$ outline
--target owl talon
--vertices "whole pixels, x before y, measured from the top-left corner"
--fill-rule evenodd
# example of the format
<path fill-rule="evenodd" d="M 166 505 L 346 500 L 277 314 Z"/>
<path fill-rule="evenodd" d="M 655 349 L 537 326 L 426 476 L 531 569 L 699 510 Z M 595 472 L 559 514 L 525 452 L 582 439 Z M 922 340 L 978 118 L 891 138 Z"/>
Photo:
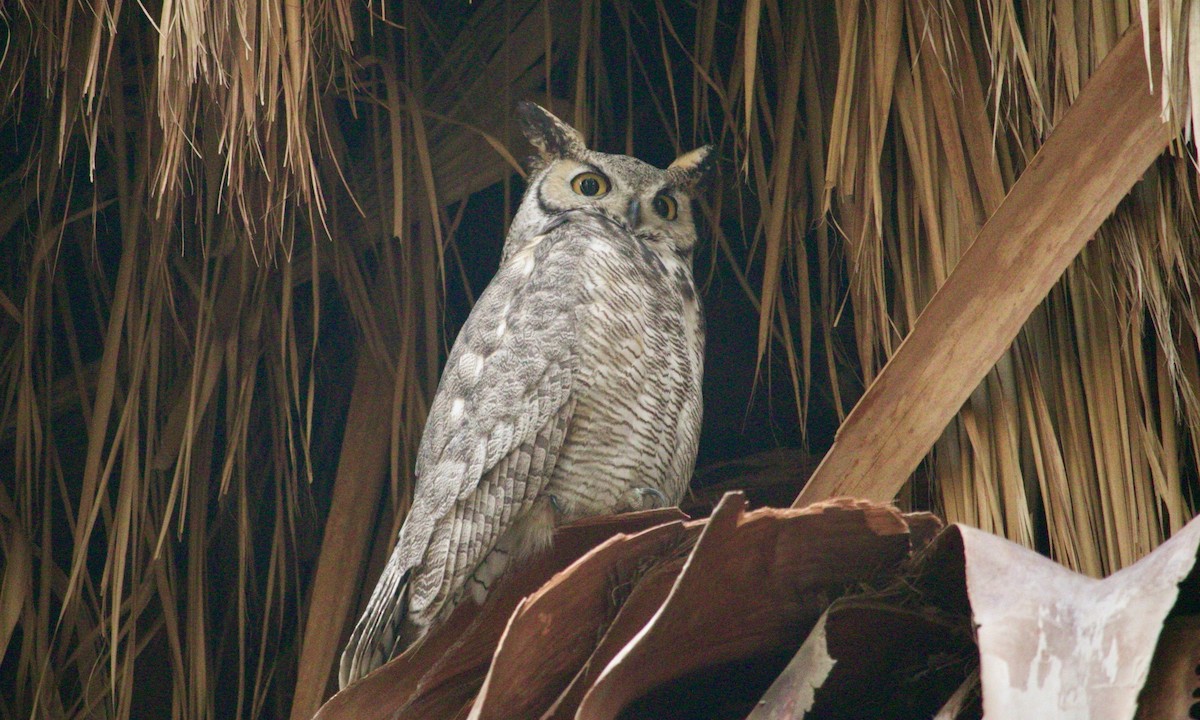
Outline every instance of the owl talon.
<path fill-rule="evenodd" d="M 636 488 L 637 490 L 644 500 L 647 496 L 651 496 L 657 499 L 657 508 L 665 507 L 669 504 L 664 494 L 657 488 L 647 486 L 647 487 Z"/>

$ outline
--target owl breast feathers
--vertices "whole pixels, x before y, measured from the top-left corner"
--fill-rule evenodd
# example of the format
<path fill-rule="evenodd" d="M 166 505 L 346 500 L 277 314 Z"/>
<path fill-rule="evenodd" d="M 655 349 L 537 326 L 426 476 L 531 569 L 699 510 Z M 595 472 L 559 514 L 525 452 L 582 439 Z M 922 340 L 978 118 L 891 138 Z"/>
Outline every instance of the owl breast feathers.
<path fill-rule="evenodd" d="M 556 526 L 583 517 L 678 503 L 693 471 L 700 426 L 704 326 L 690 266 L 696 233 L 691 197 L 707 169 L 707 147 L 685 154 L 664 171 L 630 157 L 589 151 L 575 130 L 535 104 L 519 104 L 523 131 L 539 152 L 527 190 L 507 236 L 500 268 L 472 310 L 451 351 L 427 420 L 417 460 L 415 497 L 390 559 L 342 656 L 339 679 L 343 688 L 418 640 L 468 595 L 482 603 L 491 585 L 510 564 L 546 547 Z"/>

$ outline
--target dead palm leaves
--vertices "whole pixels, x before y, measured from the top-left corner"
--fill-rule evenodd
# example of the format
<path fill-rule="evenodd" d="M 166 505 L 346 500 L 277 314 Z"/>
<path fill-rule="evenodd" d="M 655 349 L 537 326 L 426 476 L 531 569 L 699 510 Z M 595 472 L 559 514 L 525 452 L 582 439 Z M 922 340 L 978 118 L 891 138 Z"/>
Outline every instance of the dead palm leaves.
<path fill-rule="evenodd" d="M 898 348 L 920 313 L 1130 24 L 1158 19 L 1158 99 L 1188 136 L 1196 107 L 1196 9 L 1186 2 L 885 0 L 723 3 L 476 1 L 465 15 L 442 3 L 100 2 L 35 3 L 13 0 L 0 9 L 11 38 L 0 66 L 0 121 L 15 150 L 0 160 L 0 238 L 7 262 L 0 269 L 0 468 L 0 541 L 5 555 L 0 607 L 4 714 L 25 717 L 273 717 L 319 703 L 347 613 L 345 580 L 316 566 L 374 572 L 402 519 L 427 398 L 437 380 L 448 295 L 472 297 L 466 281 L 478 262 L 456 239 L 480 189 L 501 181 L 494 223 L 499 238 L 519 147 L 509 132 L 507 112 L 517 98 L 559 99 L 580 126 L 613 145 L 691 146 L 723 139 L 732 177 L 713 208 L 714 267 L 755 306 L 762 387 L 782 378 L 808 429 L 810 406 L 842 415 Z M 925 498 L 947 515 L 1033 545 L 1093 577 L 1132 563 L 1189 519 L 1200 444 L 1196 185 L 1190 147 L 1177 142 L 1118 207 L 934 447 Z M 629 619 L 649 611 L 675 569 L 666 563 L 625 600 Z M 342 512 L 353 484 L 384 507 Z M 353 532 L 353 553 L 333 541 L 339 524 Z"/>
<path fill-rule="evenodd" d="M 1194 521 L 1150 556 L 1103 581 L 1080 575 L 1015 544 L 965 525 L 942 529 L 937 519 L 860 501 L 838 500 L 798 509 L 746 511 L 744 499 L 730 493 L 707 520 L 692 521 L 642 514 L 595 520 L 584 527 L 563 529 L 554 553 L 503 582 L 503 592 L 479 608 L 467 604 L 427 641 L 334 697 L 316 718 L 524 718 L 596 720 L 666 717 L 796 720 L 803 718 L 970 718 L 1053 713 L 1063 717 L 1129 719 L 1139 710 L 1180 715 L 1194 701 L 1196 569 L 1200 521 Z M 579 543 L 590 534 L 596 546 L 584 553 Z"/>

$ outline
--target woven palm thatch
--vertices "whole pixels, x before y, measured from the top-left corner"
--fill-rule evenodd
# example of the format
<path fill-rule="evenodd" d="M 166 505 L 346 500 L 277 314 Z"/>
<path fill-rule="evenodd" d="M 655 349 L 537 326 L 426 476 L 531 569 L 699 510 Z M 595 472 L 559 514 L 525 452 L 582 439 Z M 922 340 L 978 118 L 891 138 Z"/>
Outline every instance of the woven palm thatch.
<path fill-rule="evenodd" d="M 1200 13 L 1191 1 L 884 0 L 699 2 L 502 0 L 475 2 L 38 2 L 7 0 L 0 10 L 9 37 L 0 66 L 0 120 L 10 149 L 0 161 L 0 497 L 4 571 L 0 597 L 0 717 L 278 717 L 315 710 L 359 588 L 376 569 L 407 507 L 413 456 L 447 339 L 486 278 L 519 186 L 521 146 L 509 110 L 522 97 L 550 103 L 601 147 L 662 161 L 703 142 L 718 142 L 725 159 L 723 188 L 708 207 L 712 244 L 697 270 L 713 295 L 736 295 L 757 314 L 724 322 L 756 325 L 751 365 L 736 372 L 758 380 L 758 395 L 796 410 L 778 434 L 816 452 L 885 362 L 1125 29 L 1155 20 L 1164 116 L 1179 129 L 1176 141 L 1103 226 L 944 434 L 903 501 L 1006 536 L 1096 577 L 1134 562 L 1192 517 L 1200 443 L 1200 322 L 1193 287 L 1200 279 L 1192 111 L 1200 99 L 1200 45 L 1188 40 Z"/>

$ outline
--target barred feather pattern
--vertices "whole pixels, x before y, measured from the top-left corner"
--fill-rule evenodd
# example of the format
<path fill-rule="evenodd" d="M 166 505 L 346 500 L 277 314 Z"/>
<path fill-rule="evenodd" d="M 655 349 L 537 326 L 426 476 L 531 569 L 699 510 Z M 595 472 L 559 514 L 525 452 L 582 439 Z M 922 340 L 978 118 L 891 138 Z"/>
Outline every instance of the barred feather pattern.
<path fill-rule="evenodd" d="M 430 412 L 418 455 L 415 499 L 386 567 L 343 654 L 338 678 L 344 688 L 421 639 L 468 595 L 483 603 L 493 583 L 514 563 L 549 546 L 555 526 L 591 515 L 616 513 L 680 501 L 692 473 L 699 436 L 704 327 L 690 268 L 695 229 L 688 216 L 679 224 L 680 239 L 670 235 L 675 226 L 638 215 L 675 176 L 629 157 L 590 153 L 580 145 L 572 158 L 551 158 L 533 178 L 509 234 L 499 272 L 478 300 L 452 349 Z M 613 194 L 610 205 L 577 201 L 569 189 L 573 177 L 603 163 Z"/>

